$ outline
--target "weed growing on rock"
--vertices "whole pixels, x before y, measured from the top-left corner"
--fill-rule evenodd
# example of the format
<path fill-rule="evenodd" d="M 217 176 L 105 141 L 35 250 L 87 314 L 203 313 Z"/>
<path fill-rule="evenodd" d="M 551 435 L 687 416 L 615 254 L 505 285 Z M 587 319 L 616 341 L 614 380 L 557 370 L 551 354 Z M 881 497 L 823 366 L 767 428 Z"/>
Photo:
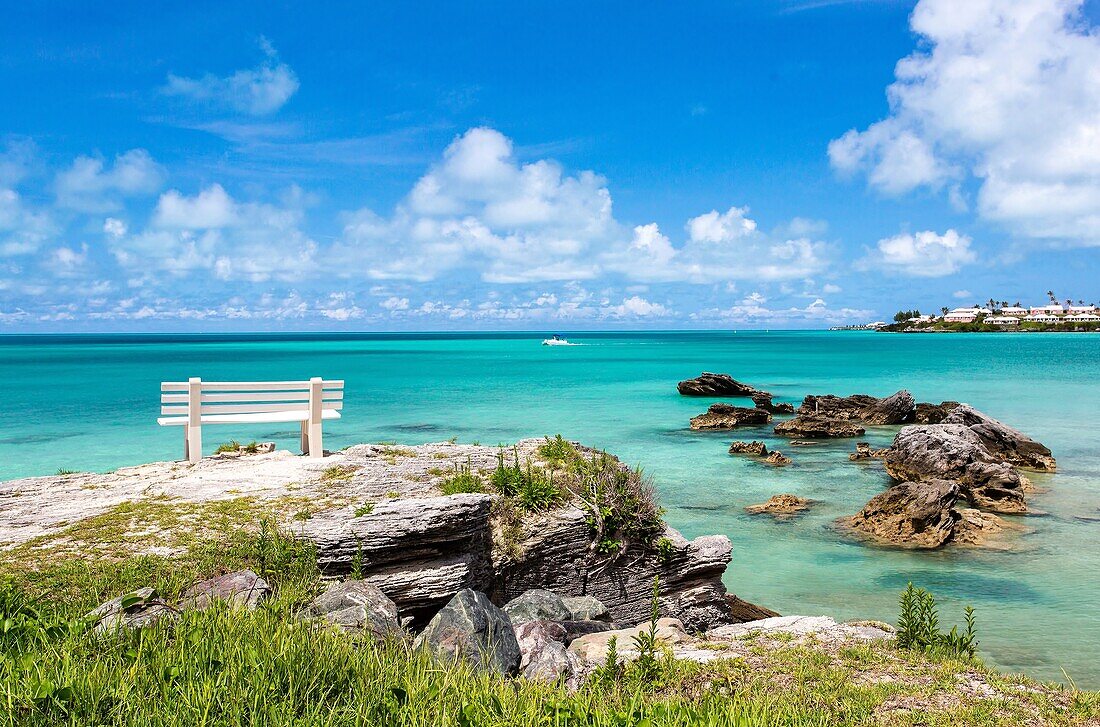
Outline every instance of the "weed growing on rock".
<path fill-rule="evenodd" d="M 556 469 L 572 463 L 579 455 L 574 445 L 563 439 L 562 434 L 557 434 L 553 439 L 546 437 L 544 443 L 537 448 L 538 456 L 552 467 Z"/>
<path fill-rule="evenodd" d="M 76 474 L 79 472 L 77 470 L 73 470 L 61 468 L 58 469 L 56 474 L 59 476 L 66 476 Z"/>
<path fill-rule="evenodd" d="M 446 495 L 462 493 L 480 493 L 486 491 L 482 478 L 473 472 L 469 457 L 467 463 L 463 465 L 455 464 L 453 472 L 439 485 L 440 490 Z"/>
<path fill-rule="evenodd" d="M 373 502 L 364 502 L 355 508 L 354 513 L 354 518 L 360 518 L 373 513 L 375 506 Z"/>
<path fill-rule="evenodd" d="M 228 442 L 220 444 L 215 450 L 213 454 L 220 454 L 234 452 L 239 452 L 241 445 L 237 440 L 231 440 Z"/>
<path fill-rule="evenodd" d="M 356 467 L 348 465 L 333 465 L 326 468 L 322 473 L 320 477 L 321 482 L 328 483 L 340 483 L 350 481 L 357 470 Z"/>

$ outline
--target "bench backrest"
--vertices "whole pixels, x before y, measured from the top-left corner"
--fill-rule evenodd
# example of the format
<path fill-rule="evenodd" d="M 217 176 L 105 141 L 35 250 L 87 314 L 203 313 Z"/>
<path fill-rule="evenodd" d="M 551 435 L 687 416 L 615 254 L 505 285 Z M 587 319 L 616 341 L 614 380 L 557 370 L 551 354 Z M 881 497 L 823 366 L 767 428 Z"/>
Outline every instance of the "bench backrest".
<path fill-rule="evenodd" d="M 316 378 L 306 381 L 234 382 L 217 382 L 194 379 L 184 382 L 162 382 L 161 415 L 202 416 L 206 415 L 298 411 L 310 412 L 315 406 L 317 416 L 323 410 L 341 410 L 342 406 L 344 381 L 340 380 L 325 380 Z M 197 404 L 199 411 L 191 411 L 191 403 Z"/>

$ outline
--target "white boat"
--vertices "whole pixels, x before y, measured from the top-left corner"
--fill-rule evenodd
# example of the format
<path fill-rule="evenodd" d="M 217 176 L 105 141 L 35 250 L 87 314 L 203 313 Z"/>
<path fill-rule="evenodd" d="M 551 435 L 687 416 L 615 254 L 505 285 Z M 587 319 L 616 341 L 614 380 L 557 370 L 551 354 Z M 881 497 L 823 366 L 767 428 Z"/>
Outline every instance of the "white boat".
<path fill-rule="evenodd" d="M 555 335 L 550 338 L 542 340 L 542 345 L 547 346 L 567 346 L 576 345 L 563 338 L 558 335 Z"/>

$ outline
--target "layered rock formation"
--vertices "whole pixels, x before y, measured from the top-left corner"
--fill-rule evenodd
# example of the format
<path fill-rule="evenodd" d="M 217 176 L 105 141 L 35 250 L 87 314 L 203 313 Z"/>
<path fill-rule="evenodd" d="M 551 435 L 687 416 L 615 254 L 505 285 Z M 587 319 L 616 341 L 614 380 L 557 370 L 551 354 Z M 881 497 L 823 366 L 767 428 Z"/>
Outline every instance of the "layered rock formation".
<path fill-rule="evenodd" d="M 843 438 L 861 436 L 866 433 L 865 428 L 854 422 L 809 415 L 799 415 L 792 419 L 779 423 L 774 429 L 774 433 L 786 436 L 815 439 L 824 438 Z"/>
<path fill-rule="evenodd" d="M 736 441 L 731 444 L 728 451 L 730 455 L 744 454 L 759 457 L 767 456 L 768 450 L 765 444 L 754 440 L 753 442 Z"/>
<path fill-rule="evenodd" d="M 989 452 L 1013 465 L 1044 471 L 1055 471 L 1056 463 L 1050 449 L 1015 429 L 965 404 L 961 404 L 954 407 L 943 420 L 943 424 L 958 424 L 966 426 L 979 437 Z"/>
<path fill-rule="evenodd" d="M 734 380 L 730 375 L 707 372 L 703 372 L 699 377 L 678 382 L 677 389 L 681 395 L 690 396 L 745 397 L 749 397 L 760 392 L 752 386 Z"/>
<path fill-rule="evenodd" d="M 768 514 L 779 520 L 789 519 L 808 509 L 813 504 L 811 500 L 799 497 L 788 493 L 773 496 L 764 503 L 747 506 L 745 510 L 750 514 Z"/>
<path fill-rule="evenodd" d="M 1023 496 L 1030 483 L 1010 464 L 990 453 L 979 436 L 968 427 L 960 424 L 940 424 L 936 425 L 913 425 L 901 429 L 885 456 L 884 461 L 887 472 L 897 481 L 950 480 L 957 482 L 970 502 L 978 507 L 1000 513 L 1022 513 L 1028 510 Z"/>
<path fill-rule="evenodd" d="M 711 405 L 706 413 L 693 417 L 690 421 L 690 427 L 694 430 L 726 430 L 746 426 L 758 426 L 766 424 L 771 420 L 771 415 L 766 411 L 756 408 L 737 407 L 732 405 L 721 403 L 716 403 Z"/>
<path fill-rule="evenodd" d="M 755 407 L 773 414 L 793 414 L 795 410 L 793 405 L 789 403 L 773 403 L 771 394 L 766 392 L 757 392 L 751 396 L 753 402 Z"/>
<path fill-rule="evenodd" d="M 828 419 L 844 421 L 856 421 L 873 425 L 901 424 L 912 420 L 916 407 L 913 397 L 907 390 L 901 390 L 891 396 L 880 399 L 869 395 L 857 394 L 848 397 L 826 396 L 807 396 L 796 412 L 800 417 L 820 417 Z"/>

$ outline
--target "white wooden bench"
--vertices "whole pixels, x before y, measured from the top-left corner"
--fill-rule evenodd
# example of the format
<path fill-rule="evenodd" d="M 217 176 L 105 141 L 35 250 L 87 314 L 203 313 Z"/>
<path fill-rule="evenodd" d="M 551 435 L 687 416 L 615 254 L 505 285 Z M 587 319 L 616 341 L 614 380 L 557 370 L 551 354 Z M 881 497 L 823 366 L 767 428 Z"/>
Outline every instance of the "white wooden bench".
<path fill-rule="evenodd" d="M 202 458 L 201 427 L 207 424 L 238 424 L 300 422 L 302 452 L 312 457 L 323 457 L 322 421 L 339 418 L 343 403 L 343 380 L 326 380 L 316 377 L 305 381 L 238 382 L 209 382 L 193 377 L 186 382 L 162 382 L 161 387 L 161 416 L 157 421 L 160 426 L 184 426 L 184 458 L 194 463 Z"/>

